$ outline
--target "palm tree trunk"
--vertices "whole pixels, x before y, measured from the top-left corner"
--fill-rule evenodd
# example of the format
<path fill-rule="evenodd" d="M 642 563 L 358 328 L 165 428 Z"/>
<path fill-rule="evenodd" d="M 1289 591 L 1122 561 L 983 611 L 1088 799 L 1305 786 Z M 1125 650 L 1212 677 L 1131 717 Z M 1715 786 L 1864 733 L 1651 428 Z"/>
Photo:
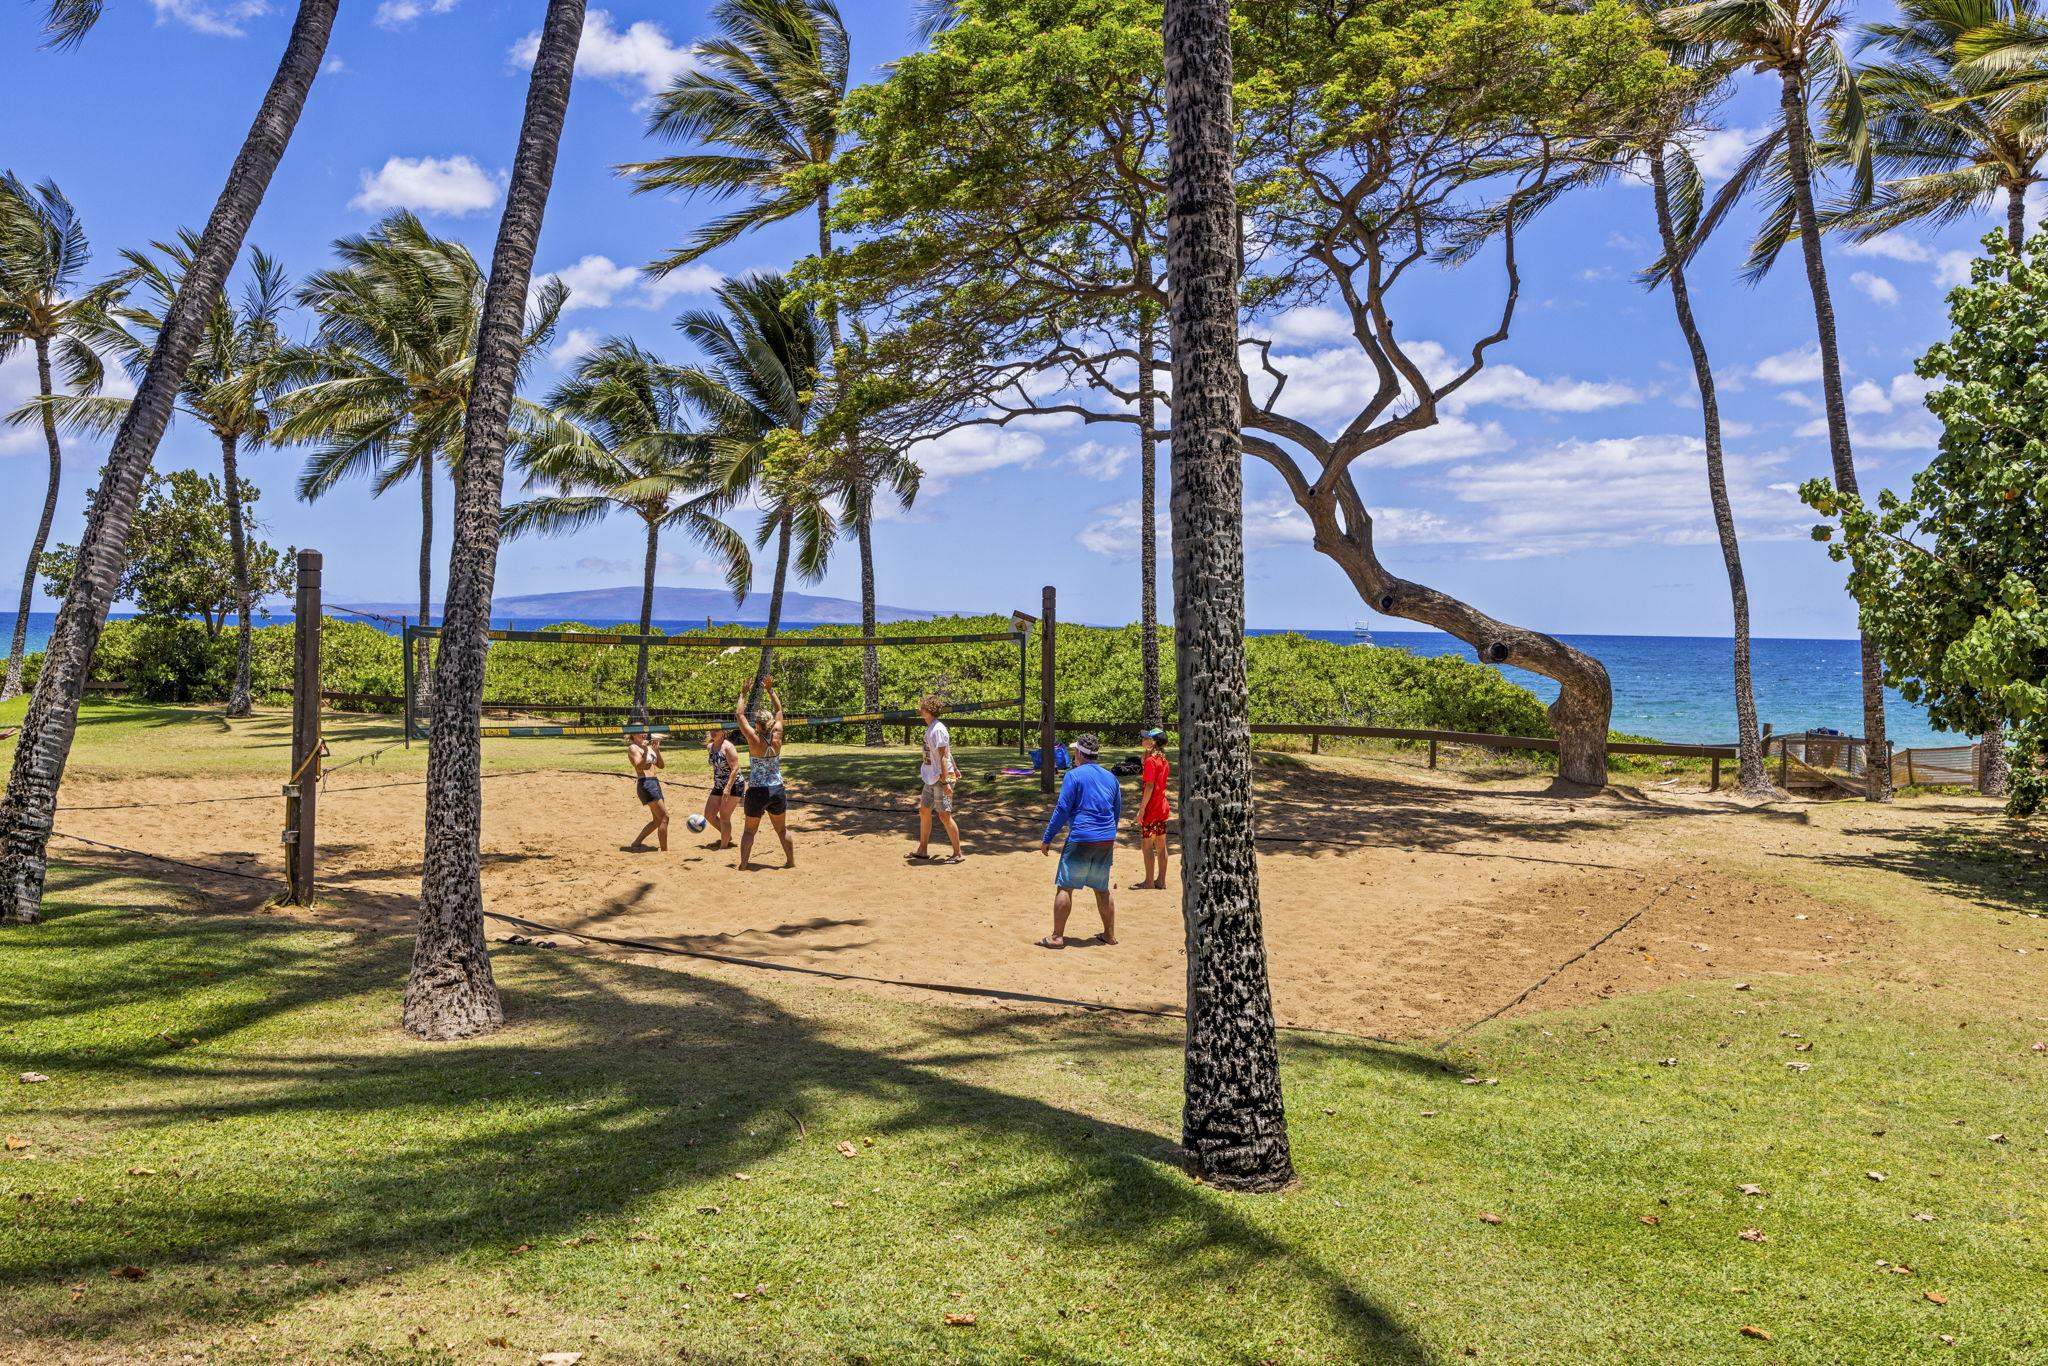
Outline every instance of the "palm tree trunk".
<path fill-rule="evenodd" d="M 10 653 L 4 681 L 0 686 L 0 700 L 10 699 L 20 694 L 28 622 L 39 563 L 52 526 L 59 493 L 62 457 L 56 421 L 49 401 L 54 394 L 47 338 L 37 338 L 35 346 L 40 395 L 43 400 L 41 415 L 49 462 L 46 490 L 40 521 L 30 548 L 13 629 Z"/>
<path fill-rule="evenodd" d="M 792 518 L 786 511 L 779 520 L 777 528 L 777 555 L 772 587 L 768 620 L 756 675 L 749 690 L 747 708 L 751 712 L 759 703 L 766 679 L 772 676 L 774 640 L 779 631 L 792 538 Z"/>
<path fill-rule="evenodd" d="M 479 838 L 482 813 L 480 713 L 502 507 L 505 449 L 520 365 L 525 304 L 569 99 L 585 9 L 584 0 L 550 0 L 531 76 L 511 179 L 486 289 L 464 431 L 428 766 L 427 814 L 418 931 L 402 1012 L 406 1031 L 432 1041 L 465 1038 L 493 1029 L 503 1021 L 502 1003 L 493 977 L 484 931 Z"/>
<path fill-rule="evenodd" d="M 1985 729 L 1979 738 L 1979 754 L 1978 775 L 1980 792 L 1986 796 L 2004 798 L 2010 795 L 2010 765 L 2006 750 L 2005 728 L 2003 722 L 1996 722 Z M 2014 184 L 2007 187 L 2007 241 L 2016 257 L 2023 251 L 2025 242 L 2025 184 Z"/>
<path fill-rule="evenodd" d="M 862 463 L 858 431 L 847 434 L 846 447 L 850 475 L 848 500 L 855 529 L 859 563 L 862 629 L 864 638 L 876 636 L 877 618 L 872 536 L 873 488 Z M 863 711 L 871 713 L 880 710 L 880 677 L 877 647 L 864 644 L 861 654 Z M 817 205 L 819 257 L 831 256 L 834 249 L 829 223 L 830 201 L 829 188 L 819 191 Z M 828 301 L 823 310 L 836 363 L 843 336 L 836 305 Z M 885 743 L 882 722 L 870 721 L 865 724 L 864 745 L 877 748 Z"/>
<path fill-rule="evenodd" d="M 236 437 L 223 435 L 221 439 L 225 498 L 229 522 L 232 568 L 238 614 L 236 662 L 224 713 L 230 717 L 245 717 L 251 714 L 252 592 L 250 582 L 243 509 L 239 484 Z"/>
<path fill-rule="evenodd" d="M 1148 320 L 1140 325 L 1138 336 L 1140 456 L 1141 472 L 1140 523 L 1142 720 L 1148 728 L 1163 724 L 1163 708 L 1160 683 L 1157 596 L 1156 477 L 1157 450 L 1156 432 L 1156 391 L 1153 376 L 1155 338 L 1152 324 Z M 1148 264 L 1140 266 L 1149 284 L 1150 273 Z"/>
<path fill-rule="evenodd" d="M 1812 185 L 1804 81 L 1799 71 L 1781 70 L 1781 111 L 1800 242 L 1815 312 L 1832 467 L 1836 486 L 1846 493 L 1859 493 L 1851 445 L 1835 323 Z M 1859 631 L 1862 673 L 1861 683 L 1866 749 L 1866 800 L 1874 802 L 1890 801 L 1891 781 L 1881 660 L 1868 633 Z"/>
<path fill-rule="evenodd" d="M 651 615 L 656 583 L 659 531 L 659 522 L 650 517 L 647 521 L 643 577 L 643 589 L 638 628 L 641 639 L 638 646 L 631 718 L 635 724 L 644 724 L 648 717 L 648 678 L 650 649 L 646 639 L 651 629 Z"/>
<path fill-rule="evenodd" d="M 1232 164 L 1232 71 L 1228 0 L 1166 0 L 1164 22 L 1168 130 L 1168 264 L 1174 416 L 1171 502 L 1179 728 L 1183 896 L 1188 984 L 1182 1140 L 1197 1176 L 1229 1189 L 1274 1190 L 1293 1181 L 1263 940 L 1251 804 L 1251 769 L 1244 656 L 1242 479 L 1238 408 L 1236 208 Z"/>
<path fill-rule="evenodd" d="M 434 482 L 435 463 L 430 452 L 421 457 L 420 472 L 421 527 L 418 566 L 418 623 L 423 626 L 431 624 L 432 551 L 434 528 Z M 432 697 L 433 642 L 431 638 L 423 638 L 415 643 L 418 653 L 415 688 L 418 699 L 425 701 Z"/>
<path fill-rule="evenodd" d="M 1660 143 L 1651 147 L 1649 156 L 1655 211 L 1677 320 L 1689 350 L 1702 405 L 1704 446 L 1711 505 L 1731 593 L 1734 637 L 1733 657 L 1738 744 L 1738 791 L 1753 797 L 1769 797 L 1773 791 L 1765 769 L 1753 685 L 1749 604 L 1740 550 L 1726 483 L 1717 393 L 1710 361 L 1691 306 L 1682 257 L 1673 224 L 1663 157 L 1665 147 Z"/>
<path fill-rule="evenodd" d="M 114 439 L 80 546 L 77 572 L 58 615 L 21 733 L 0 813 L 0 924 L 39 921 L 56 800 L 75 729 L 80 696 L 125 560 L 128 534 L 141 489 L 191 361 L 206 314 L 221 289 L 295 127 L 323 59 L 339 0 L 301 0 L 285 52 L 202 235 L 131 404 Z"/>

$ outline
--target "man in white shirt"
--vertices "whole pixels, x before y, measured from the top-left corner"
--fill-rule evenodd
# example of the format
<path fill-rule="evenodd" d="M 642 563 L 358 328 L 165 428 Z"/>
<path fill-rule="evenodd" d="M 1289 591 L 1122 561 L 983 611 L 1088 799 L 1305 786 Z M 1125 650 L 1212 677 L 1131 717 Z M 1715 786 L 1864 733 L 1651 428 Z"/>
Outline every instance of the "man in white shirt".
<path fill-rule="evenodd" d="M 925 725 L 920 773 L 923 785 L 919 803 L 919 845 L 910 858 L 924 861 L 931 857 L 928 848 L 935 810 L 951 843 L 951 855 L 940 862 L 959 863 L 962 859 L 960 836 L 953 812 L 954 789 L 959 775 L 951 749 L 949 732 L 939 718 L 943 710 L 943 700 L 934 694 L 921 699 L 919 710 Z"/>

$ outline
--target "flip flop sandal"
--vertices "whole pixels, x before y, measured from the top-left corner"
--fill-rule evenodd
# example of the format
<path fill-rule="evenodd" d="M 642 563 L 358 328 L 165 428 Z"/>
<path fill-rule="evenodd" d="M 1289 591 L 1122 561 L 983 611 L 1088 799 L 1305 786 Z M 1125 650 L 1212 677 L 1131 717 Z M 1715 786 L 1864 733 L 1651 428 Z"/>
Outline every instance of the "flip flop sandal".
<path fill-rule="evenodd" d="M 1035 942 L 1036 946 L 1059 951 L 1067 946 L 1063 938 L 1055 942 L 1055 936 L 1046 936 Z"/>

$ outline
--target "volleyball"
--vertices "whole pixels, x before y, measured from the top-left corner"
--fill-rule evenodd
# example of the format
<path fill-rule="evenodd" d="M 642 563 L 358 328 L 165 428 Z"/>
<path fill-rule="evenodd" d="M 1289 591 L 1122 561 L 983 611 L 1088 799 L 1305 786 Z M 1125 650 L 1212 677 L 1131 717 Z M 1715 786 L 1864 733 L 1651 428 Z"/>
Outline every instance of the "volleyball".
<path fill-rule="evenodd" d="M 691 832 L 701 832 L 707 828 L 707 821 L 702 814 L 693 813 L 686 818 L 686 823 Z"/>

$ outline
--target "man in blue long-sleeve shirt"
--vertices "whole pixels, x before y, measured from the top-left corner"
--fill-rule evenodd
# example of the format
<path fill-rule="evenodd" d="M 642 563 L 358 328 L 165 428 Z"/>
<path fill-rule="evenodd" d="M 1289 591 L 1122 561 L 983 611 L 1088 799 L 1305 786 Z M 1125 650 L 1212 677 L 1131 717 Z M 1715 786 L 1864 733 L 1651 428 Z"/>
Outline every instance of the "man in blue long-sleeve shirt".
<path fill-rule="evenodd" d="M 1056 805 L 1041 839 L 1041 854 L 1049 854 L 1054 840 L 1064 828 L 1068 831 L 1056 874 L 1052 933 L 1038 942 L 1043 948 L 1060 949 L 1066 946 L 1064 932 L 1071 910 L 1074 890 L 1085 887 L 1093 890 L 1103 927 L 1100 943 L 1115 945 L 1111 863 L 1122 810 L 1122 788 L 1116 776 L 1096 763 L 1100 747 L 1094 734 L 1084 734 L 1070 745 L 1076 764 L 1064 778 Z"/>

